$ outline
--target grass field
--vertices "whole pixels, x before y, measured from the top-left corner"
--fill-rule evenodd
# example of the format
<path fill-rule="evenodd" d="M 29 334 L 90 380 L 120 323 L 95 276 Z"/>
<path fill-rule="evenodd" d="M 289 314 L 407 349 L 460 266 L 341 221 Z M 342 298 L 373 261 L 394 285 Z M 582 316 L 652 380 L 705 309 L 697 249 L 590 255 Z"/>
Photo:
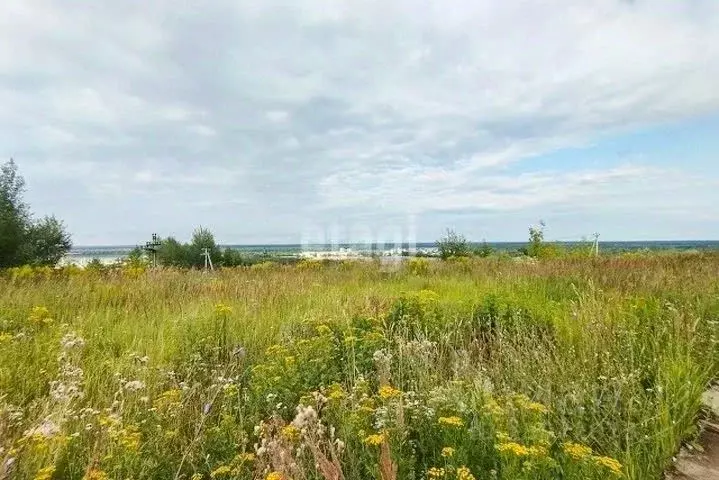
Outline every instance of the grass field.
<path fill-rule="evenodd" d="M 693 436 L 702 392 L 719 374 L 719 254 L 685 254 L 554 260 L 531 263 L 497 259 L 440 262 L 416 261 L 394 270 L 371 262 L 237 268 L 214 273 L 130 268 L 108 272 L 18 270 L 0 277 L 0 478 L 25 479 L 347 479 L 604 479 L 608 478 L 659 479 L 682 441 Z"/>

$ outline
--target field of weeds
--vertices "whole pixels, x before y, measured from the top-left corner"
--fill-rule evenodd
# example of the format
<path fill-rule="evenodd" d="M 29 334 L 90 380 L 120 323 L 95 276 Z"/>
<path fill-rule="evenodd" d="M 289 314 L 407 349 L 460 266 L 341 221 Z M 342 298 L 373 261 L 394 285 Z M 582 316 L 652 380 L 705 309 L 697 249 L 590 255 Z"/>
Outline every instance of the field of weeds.
<path fill-rule="evenodd" d="M 531 264 L 495 259 L 441 262 L 413 261 L 394 270 L 370 262 L 239 268 L 207 274 L 191 271 L 127 269 L 103 271 L 17 269 L 0 277 L 0 479 L 265 479 L 269 480 L 460 479 L 659 479 L 682 442 L 694 435 L 701 394 L 719 374 L 719 254 L 686 254 L 543 261 Z"/>

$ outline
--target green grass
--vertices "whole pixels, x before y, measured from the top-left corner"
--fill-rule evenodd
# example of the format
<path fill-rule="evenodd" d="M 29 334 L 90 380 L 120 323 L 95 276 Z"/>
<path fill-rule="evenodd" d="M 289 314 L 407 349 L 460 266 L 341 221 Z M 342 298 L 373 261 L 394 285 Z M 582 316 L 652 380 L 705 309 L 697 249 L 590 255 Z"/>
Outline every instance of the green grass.
<path fill-rule="evenodd" d="M 236 268 L 211 274 L 189 271 L 127 269 L 104 272 L 14 270 L 0 278 L 0 479 L 136 479 L 193 478 L 348 479 L 604 479 L 615 475 L 633 479 L 658 479 L 683 441 L 694 435 L 701 394 L 719 375 L 719 254 L 690 254 L 549 260 L 531 264 L 504 259 L 412 263 L 394 270 L 370 262 Z"/>

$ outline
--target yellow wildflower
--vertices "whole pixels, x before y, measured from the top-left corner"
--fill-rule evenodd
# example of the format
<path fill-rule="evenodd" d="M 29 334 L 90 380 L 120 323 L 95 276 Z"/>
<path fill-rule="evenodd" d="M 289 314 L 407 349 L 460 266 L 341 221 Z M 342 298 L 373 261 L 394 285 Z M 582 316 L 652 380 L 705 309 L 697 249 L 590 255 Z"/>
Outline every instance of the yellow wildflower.
<path fill-rule="evenodd" d="M 528 448 L 528 455 L 534 457 L 543 457 L 547 456 L 548 452 L 546 447 L 542 446 L 532 446 Z"/>
<path fill-rule="evenodd" d="M 568 455 L 575 460 L 581 460 L 589 456 L 593 453 L 591 448 L 587 446 L 575 443 L 565 442 L 562 446 L 564 453 Z"/>
<path fill-rule="evenodd" d="M 216 305 L 215 306 L 215 314 L 218 316 L 224 316 L 231 315 L 233 311 L 231 307 L 227 305 L 220 303 Z"/>
<path fill-rule="evenodd" d="M 281 472 L 273 471 L 268 474 L 265 478 L 265 480 L 284 480 L 284 476 Z"/>
<path fill-rule="evenodd" d="M 38 471 L 34 478 L 34 480 L 50 480 L 52 477 L 55 471 L 56 467 L 54 466 L 49 466 L 43 468 Z"/>
<path fill-rule="evenodd" d="M 401 391 L 392 387 L 392 386 L 387 385 L 380 387 L 378 394 L 382 399 L 386 400 L 398 397 L 401 395 Z"/>
<path fill-rule="evenodd" d="M 471 472 L 466 466 L 462 466 L 462 467 L 457 468 L 456 474 L 457 478 L 457 480 L 475 480 L 474 476 Z"/>
<path fill-rule="evenodd" d="M 281 356 L 283 356 L 289 353 L 286 347 L 283 346 L 278 344 L 274 344 L 266 349 L 265 354 L 270 357 Z"/>
<path fill-rule="evenodd" d="M 505 443 L 501 443 L 495 447 L 501 453 L 506 453 L 520 457 L 523 456 L 528 456 L 530 452 L 528 448 L 525 446 L 515 442 L 509 442 Z"/>
<path fill-rule="evenodd" d="M 190 479 L 191 480 L 201 480 L 203 479 L 203 475 L 199 473 L 194 473 Z"/>
<path fill-rule="evenodd" d="M 252 453 L 247 452 L 241 454 L 237 456 L 237 460 L 242 463 L 247 462 L 253 462 L 256 458 L 254 454 Z"/>
<path fill-rule="evenodd" d="M 159 409 L 163 409 L 180 403 L 182 394 L 182 391 L 179 389 L 170 389 L 160 394 L 154 403 L 154 407 Z"/>
<path fill-rule="evenodd" d="M 525 407 L 527 410 L 535 412 L 541 414 L 545 414 L 549 412 L 549 409 L 544 405 L 540 403 L 536 402 L 529 402 Z"/>
<path fill-rule="evenodd" d="M 37 306 L 32 309 L 30 314 L 29 319 L 32 323 L 40 325 L 47 325 L 52 323 L 53 319 L 51 318 L 49 310 L 45 307 L 41 306 Z"/>
<path fill-rule="evenodd" d="M 504 414 L 504 409 L 499 405 L 495 399 L 490 398 L 483 407 L 483 410 L 487 413 L 492 416 L 498 417 Z"/>
<path fill-rule="evenodd" d="M 300 430 L 290 423 L 281 429 L 281 436 L 285 439 L 291 442 L 297 441 L 300 437 Z"/>
<path fill-rule="evenodd" d="M 460 427 L 464 426 L 464 421 L 460 417 L 454 416 L 448 417 L 439 417 L 438 422 L 440 425 L 456 427 Z"/>
<path fill-rule="evenodd" d="M 104 471 L 94 468 L 90 468 L 83 477 L 83 480 L 108 480 L 108 476 Z"/>
<path fill-rule="evenodd" d="M 7 342 L 11 341 L 13 339 L 13 335 L 9 333 L 3 332 L 4 333 L 0 333 L 0 343 Z"/>
<path fill-rule="evenodd" d="M 385 435 L 383 434 L 373 434 L 364 438 L 363 442 L 368 445 L 373 446 L 379 446 L 385 439 Z"/>
<path fill-rule="evenodd" d="M 223 477 L 230 475 L 232 471 L 231 467 L 226 465 L 222 465 L 217 468 L 211 472 L 210 477 L 214 479 L 214 478 Z"/>
<path fill-rule="evenodd" d="M 453 457 L 455 453 L 455 449 L 451 447 L 444 447 L 441 452 L 441 456 L 447 458 Z"/>
<path fill-rule="evenodd" d="M 136 426 L 130 426 L 126 428 L 121 430 L 118 435 L 118 443 L 123 447 L 133 452 L 139 450 L 141 435 Z"/>
<path fill-rule="evenodd" d="M 332 331 L 330 327 L 324 324 L 321 324 L 316 327 L 317 334 L 322 335 L 327 335 L 332 333 Z"/>
<path fill-rule="evenodd" d="M 446 473 L 445 469 L 443 468 L 431 467 L 427 472 L 427 477 L 430 479 L 434 479 L 441 478 L 445 477 Z"/>
<path fill-rule="evenodd" d="M 621 476 L 622 472 L 622 467 L 621 463 L 614 459 L 610 457 L 602 456 L 593 456 L 592 459 L 596 465 L 606 467 L 613 474 L 617 476 Z"/>
<path fill-rule="evenodd" d="M 334 382 L 327 390 L 327 397 L 331 400 L 340 400 L 344 398 L 345 394 L 342 388 L 342 386 Z"/>

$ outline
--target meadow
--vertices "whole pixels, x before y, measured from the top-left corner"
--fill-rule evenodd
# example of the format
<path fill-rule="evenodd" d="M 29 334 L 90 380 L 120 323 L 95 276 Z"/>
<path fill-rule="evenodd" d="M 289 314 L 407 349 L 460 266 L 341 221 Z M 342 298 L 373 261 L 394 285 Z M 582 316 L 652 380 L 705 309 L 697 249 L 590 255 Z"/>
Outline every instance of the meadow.
<path fill-rule="evenodd" d="M 13 269 L 0 276 L 0 479 L 101 479 L 432 480 L 660 478 L 683 442 L 696 436 L 701 394 L 719 375 L 719 257 L 718 253 L 634 255 L 525 261 L 497 258 L 432 261 L 416 258 L 392 267 L 370 261 L 276 265 L 266 263 L 208 273 L 132 266 L 109 270 Z"/>

